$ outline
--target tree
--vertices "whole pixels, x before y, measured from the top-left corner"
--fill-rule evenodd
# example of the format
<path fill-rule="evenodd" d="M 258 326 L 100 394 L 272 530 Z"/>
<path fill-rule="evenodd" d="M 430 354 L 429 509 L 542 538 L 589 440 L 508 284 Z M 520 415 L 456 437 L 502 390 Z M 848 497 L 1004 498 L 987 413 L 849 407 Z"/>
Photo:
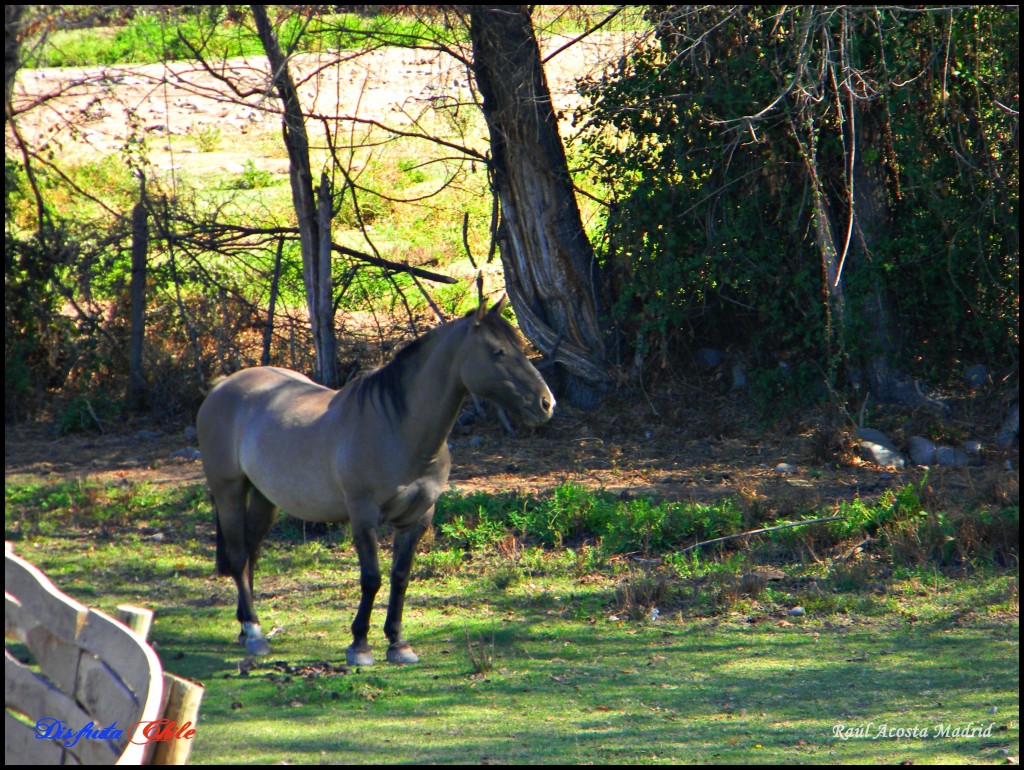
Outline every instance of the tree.
<path fill-rule="evenodd" d="M 21 52 L 37 63 L 62 51 L 46 45 L 47 33 L 67 25 L 114 24 L 113 40 L 150 41 L 153 50 L 133 49 L 132 56 L 165 63 L 164 71 L 151 79 L 153 89 L 172 87 L 250 114 L 258 110 L 282 119 L 297 223 L 255 219 L 223 196 L 227 187 L 209 197 L 177 175 L 155 172 L 151 162 L 154 126 L 142 123 L 134 104 L 119 104 L 113 82 L 151 77 L 129 65 L 113 64 L 102 70 L 85 69 L 78 79 L 17 96 L 17 110 L 44 112 L 47 99 L 101 89 L 100 110 L 122 111 L 128 136 L 118 154 L 96 161 L 90 153 L 68 159 L 38 146 L 37 133 L 26 138 L 19 130 L 22 115 L 8 110 L 8 146 L 19 149 L 7 158 L 8 221 L 6 258 L 8 403 L 14 390 L 44 390 L 41 384 L 27 388 L 24 368 L 40 375 L 34 381 L 74 380 L 90 391 L 82 398 L 128 390 L 130 403 L 142 403 L 143 370 L 153 390 L 151 404 L 173 409 L 186 405 L 214 375 L 264 360 L 310 370 L 327 384 L 340 385 L 334 343 L 335 312 L 347 288 L 357 285 L 364 265 L 387 278 L 402 272 L 418 280 L 452 282 L 456 279 L 332 242 L 331 219 L 346 201 L 327 176 L 320 175 L 319 196 L 314 194 L 307 125 L 320 126 L 330 154 L 323 168 L 344 178 L 344 189 L 366 201 L 353 164 L 337 141 L 337 127 L 353 116 L 314 114 L 317 93 L 305 81 L 301 67 L 339 67 L 338 41 L 352 42 L 343 26 L 307 28 L 323 19 L 316 10 L 300 16 L 288 8 L 272 19 L 263 5 L 249 13 L 217 7 L 194 16 L 168 7 L 140 12 L 66 6 L 29 8 L 19 26 L 16 7 L 7 9 L 8 91 L 13 81 L 12 61 L 25 34 L 30 43 Z M 147 273 L 139 269 L 146 254 L 137 253 L 131 268 L 129 215 L 137 201 L 137 175 L 149 181 L 146 207 L 151 225 Z M 82 136 L 86 114 L 74 113 L 66 122 L 46 121 L 53 145 Z M 97 165 L 123 183 L 125 196 L 78 183 L 79 174 L 95 173 Z M 263 352 L 254 356 L 239 331 L 258 320 L 264 328 Z M 278 309 L 279 297 L 305 294 L 309 315 Z M 145 299 L 161 321 L 142 348 Z M 272 68 L 232 66 L 242 56 L 258 56 L 261 50 L 275 63 Z M 174 373 L 154 369 L 175 366 L 183 344 L 189 352 L 189 365 Z M 271 312 L 263 312 L 261 290 L 269 283 Z M 59 332 L 68 336 L 59 345 L 44 337 Z M 315 367 L 309 366 L 305 350 L 315 350 Z M 78 318 L 61 315 L 60 308 L 73 308 Z M 52 205 L 53 194 L 74 204 Z M 385 44 L 368 39 L 366 50 Z M 47 374 L 39 359 L 52 361 Z"/>
<path fill-rule="evenodd" d="M 15 76 L 19 65 L 21 34 L 20 26 L 26 6 L 9 4 L 5 8 L 5 123 L 9 119 L 11 111 L 10 106 Z"/>
<path fill-rule="evenodd" d="M 501 222 L 497 232 L 506 285 L 524 333 L 537 347 L 564 367 L 567 375 L 566 389 L 572 403 L 594 406 L 597 388 L 608 381 L 599 300 L 600 278 L 593 251 L 582 224 L 528 6 L 471 7 L 469 19 L 472 44 L 472 69 L 483 100 L 481 105 L 489 128 L 492 184 L 500 203 Z"/>
<path fill-rule="evenodd" d="M 823 376 L 837 389 L 864 385 L 876 399 L 921 403 L 921 391 L 909 377 L 943 376 L 975 356 L 1015 368 L 1019 327 L 1018 228 L 1019 182 L 1017 139 L 1019 48 L 1016 11 L 993 7 L 782 6 L 672 6 L 650 11 L 655 33 L 652 43 L 625 59 L 617 74 L 588 86 L 590 105 L 583 116 L 591 157 L 612 200 L 601 259 L 616 298 L 612 311 L 623 340 L 634 340 L 640 361 L 674 361 L 694 342 L 752 347 L 762 385 L 774 401 L 786 381 L 799 399 Z"/>
<path fill-rule="evenodd" d="M 283 140 L 288 152 L 292 197 L 298 221 L 304 280 L 318 367 L 318 381 L 333 389 L 341 385 L 337 365 L 333 313 L 332 275 L 331 271 L 330 192 L 326 175 L 321 176 L 319 194 L 322 205 L 319 210 L 313 191 L 308 139 L 305 127 L 305 115 L 284 54 L 269 20 L 265 6 L 253 5 L 252 10 L 259 36 L 269 61 L 273 85 L 283 105 L 282 126 Z"/>

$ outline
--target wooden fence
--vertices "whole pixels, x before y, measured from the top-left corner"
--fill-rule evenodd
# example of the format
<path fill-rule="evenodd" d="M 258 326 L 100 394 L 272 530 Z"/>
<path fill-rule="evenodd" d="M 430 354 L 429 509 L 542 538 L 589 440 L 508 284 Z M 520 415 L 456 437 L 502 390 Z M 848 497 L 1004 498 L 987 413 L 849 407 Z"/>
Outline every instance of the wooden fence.
<path fill-rule="evenodd" d="M 5 648 L 5 764 L 185 764 L 191 747 L 189 738 L 153 741 L 143 731 L 159 719 L 173 720 L 178 727 L 197 720 L 203 687 L 163 672 L 159 659 L 144 639 L 152 620 L 152 611 L 125 606 L 117 610 L 122 623 L 61 593 L 39 569 L 13 553 L 10 542 L 5 544 L 5 637 L 25 644 L 32 659 L 28 665 Z"/>

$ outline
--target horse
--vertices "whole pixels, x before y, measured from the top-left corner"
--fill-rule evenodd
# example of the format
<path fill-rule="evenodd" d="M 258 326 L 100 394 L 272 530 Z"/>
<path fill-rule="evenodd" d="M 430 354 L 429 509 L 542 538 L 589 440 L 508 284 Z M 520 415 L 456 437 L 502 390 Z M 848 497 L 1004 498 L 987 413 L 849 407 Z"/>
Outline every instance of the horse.
<path fill-rule="evenodd" d="M 518 332 L 501 316 L 506 297 L 488 311 L 484 300 L 474 312 L 430 330 L 401 349 L 389 364 L 337 391 L 320 385 L 298 372 L 276 367 L 255 367 L 238 371 L 215 384 L 198 411 L 196 427 L 205 477 L 212 497 L 217 527 L 216 572 L 234 579 L 238 592 L 239 641 L 251 656 L 270 654 L 270 647 L 253 606 L 253 580 L 258 552 L 280 509 L 301 520 L 313 522 L 350 522 L 359 563 L 361 596 L 351 629 L 352 643 L 345 654 L 349 666 L 374 665 L 373 649 L 368 641 L 371 610 L 381 583 L 376 528 L 385 521 L 394 527 L 390 595 L 383 629 L 389 642 L 386 660 L 401 665 L 420 661 L 402 633 L 403 608 L 416 546 L 431 522 L 437 498 L 446 487 L 451 464 L 447 440 L 467 394 L 492 400 L 533 426 L 551 419 L 556 401 L 540 373 L 526 358 Z"/>

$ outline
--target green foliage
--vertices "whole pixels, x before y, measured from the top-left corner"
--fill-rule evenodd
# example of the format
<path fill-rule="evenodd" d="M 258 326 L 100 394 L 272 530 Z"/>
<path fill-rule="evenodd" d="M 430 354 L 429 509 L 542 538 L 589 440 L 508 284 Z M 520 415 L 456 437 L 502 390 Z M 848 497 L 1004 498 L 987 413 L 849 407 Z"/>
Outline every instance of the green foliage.
<path fill-rule="evenodd" d="M 72 361 L 85 351 L 76 344 L 81 333 L 71 320 L 60 313 L 61 298 L 52 288 L 52 282 L 60 267 L 53 246 L 61 240 L 62 234 L 46 230 L 27 235 L 16 232 L 8 219 L 5 240 L 5 419 L 21 419 L 33 413 L 44 403 L 48 389 L 63 385 Z"/>
<path fill-rule="evenodd" d="M 252 190 L 267 187 L 274 183 L 275 179 L 274 175 L 265 170 L 257 169 L 253 160 L 247 159 L 243 165 L 242 171 L 236 176 L 225 183 L 225 189 L 246 190 Z"/>
<path fill-rule="evenodd" d="M 407 186 L 420 184 L 428 180 L 428 176 L 422 167 L 420 161 L 416 159 L 401 159 L 397 164 L 398 169 L 402 172 L 402 190 Z"/>
<path fill-rule="evenodd" d="M 192 60 L 201 55 L 209 61 L 238 57 L 264 55 L 264 50 L 248 13 L 240 7 L 206 6 L 197 12 L 183 7 L 163 6 L 125 6 L 122 13 L 64 6 L 36 24 L 41 29 L 68 27 L 70 31 L 49 32 L 38 41 L 28 41 L 26 67 L 62 67 L 101 64 L 145 64 L 173 60 Z M 422 31 L 422 24 L 414 18 L 388 14 L 369 16 L 349 13 L 329 14 L 321 11 L 297 12 L 294 7 L 281 7 L 271 19 L 283 50 L 306 52 L 325 49 L 344 50 L 365 45 L 369 36 L 384 40 L 399 40 Z"/>
<path fill-rule="evenodd" d="M 700 541 L 739 531 L 742 523 L 742 513 L 727 499 L 708 505 L 697 503 L 667 503 L 653 504 L 650 500 L 638 499 L 623 504 L 609 521 L 604 541 L 613 551 L 624 552 L 628 551 L 657 552 L 675 549 L 690 539 Z"/>
<path fill-rule="evenodd" d="M 212 152 L 216 150 L 220 147 L 222 136 L 222 130 L 217 126 L 213 125 L 209 125 L 200 128 L 195 131 L 192 136 L 200 152 Z"/>
<path fill-rule="evenodd" d="M 611 77 L 583 85 L 589 103 L 577 115 L 597 180 L 611 199 L 600 252 L 619 329 L 650 360 L 662 360 L 693 340 L 754 345 L 765 357 L 753 367 L 771 373 L 777 352 L 798 350 L 809 360 L 829 360 L 838 349 L 857 361 L 876 355 L 872 330 L 878 293 L 889 298 L 907 357 L 897 363 L 930 374 L 976 358 L 1013 364 L 1019 333 L 1019 171 L 1016 132 L 1019 34 L 1017 13 L 981 6 L 929 13 L 801 7 L 663 7 L 650 12 L 658 44 L 637 49 Z M 814 188 L 821 185 L 837 254 L 844 252 L 851 160 L 885 180 L 879 214 L 862 201 L 842 278 L 847 309 L 844 328 L 829 312 L 821 240 L 814 223 Z M 857 137 L 853 137 L 848 95 L 832 85 L 841 77 L 859 78 L 870 95 L 857 93 Z M 845 75 L 829 75 L 841 51 Z"/>
<path fill-rule="evenodd" d="M 481 508 L 475 522 L 469 523 L 461 515 L 449 522 L 441 523 L 440 528 L 441 532 L 448 538 L 473 551 L 479 551 L 493 545 L 504 537 L 506 533 L 502 523 L 491 518 L 486 509 Z"/>
<path fill-rule="evenodd" d="M 768 420 L 780 418 L 788 414 L 794 414 L 801 408 L 806 409 L 809 405 L 823 401 L 826 393 L 826 372 L 819 362 L 812 360 L 797 360 L 794 366 L 788 365 L 775 365 L 771 362 L 764 362 L 749 373 L 748 383 L 752 401 L 763 418 Z"/>
<path fill-rule="evenodd" d="M 917 485 L 909 484 L 897 490 L 886 490 L 877 503 L 869 506 L 859 499 L 849 503 L 841 503 L 838 512 L 842 519 L 828 524 L 831 531 L 840 539 L 866 535 L 875 536 L 886 527 L 903 523 L 920 522 L 929 516 L 921 504 L 921 491 L 926 486 L 927 477 Z"/>
<path fill-rule="evenodd" d="M 69 401 L 60 417 L 58 428 L 61 434 L 77 433 L 104 432 L 106 421 L 116 419 L 120 413 L 120 404 L 104 399 L 91 399 L 85 396 L 76 396 Z"/>
<path fill-rule="evenodd" d="M 708 558 L 698 550 L 694 550 L 687 553 L 670 553 L 665 555 L 665 566 L 680 578 L 691 580 L 703 579 L 711 575 L 720 574 L 733 575 L 738 573 L 746 560 L 742 553 L 733 553 L 722 559 Z"/>
<path fill-rule="evenodd" d="M 525 511 L 518 527 L 548 545 L 560 545 L 567 540 L 590 534 L 601 536 L 615 511 L 615 503 L 610 496 L 592 493 L 579 484 L 567 483 L 555 488 L 551 497 L 542 501 L 529 513 Z"/>
<path fill-rule="evenodd" d="M 829 531 L 839 541 L 868 537 L 882 542 L 899 563 L 914 564 L 960 565 L 966 560 L 980 558 L 998 564 L 1014 561 L 1019 537 L 1019 507 L 981 508 L 975 511 L 952 513 L 940 510 L 930 510 L 922 501 L 928 484 L 926 478 L 917 484 L 910 484 L 895 490 L 887 490 L 875 504 L 869 506 L 860 500 L 840 504 L 838 512 L 842 519 L 828 524 Z"/>
<path fill-rule="evenodd" d="M 736 573 L 744 566 L 745 554 L 734 550 L 742 539 L 681 553 L 689 545 L 750 530 L 749 518 L 739 504 L 726 497 L 712 503 L 655 501 L 647 498 L 627 500 L 567 482 L 545 497 L 447 493 L 438 501 L 434 522 L 439 532 L 438 553 L 423 569 L 429 574 L 452 574 L 463 565 L 461 554 L 499 553 L 516 567 L 505 578 L 506 586 L 523 574 L 541 575 L 564 570 L 579 577 L 607 569 L 609 559 L 636 553 L 661 558 L 667 571 L 678 578 L 711 579 Z M 871 504 L 860 499 L 839 504 L 836 521 L 783 529 L 755 536 L 745 547 L 762 558 L 796 559 L 828 549 L 848 549 L 859 542 L 878 543 L 899 563 L 955 566 L 977 558 L 1000 566 L 1014 562 L 1019 534 L 1019 507 L 952 513 L 934 509 L 923 502 L 928 495 L 928 479 L 886 491 Z M 717 597 L 744 594 L 731 584 L 721 585 Z M 793 519 L 808 521 L 827 515 L 811 510 Z M 555 564 L 544 554 L 554 547 L 561 555 Z M 765 528 L 794 521 L 782 520 L 761 523 Z"/>

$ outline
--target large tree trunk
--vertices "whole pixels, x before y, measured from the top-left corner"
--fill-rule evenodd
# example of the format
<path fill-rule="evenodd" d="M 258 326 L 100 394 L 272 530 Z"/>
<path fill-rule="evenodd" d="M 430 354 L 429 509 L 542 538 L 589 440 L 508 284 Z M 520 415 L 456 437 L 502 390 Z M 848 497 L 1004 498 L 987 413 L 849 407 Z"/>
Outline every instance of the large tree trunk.
<path fill-rule="evenodd" d="M 872 396 L 881 402 L 899 402 L 917 405 L 924 400 L 911 380 L 902 373 L 895 363 L 900 353 L 893 317 L 881 276 L 873 272 L 874 249 L 887 235 L 891 219 L 891 213 L 884 160 L 866 150 L 883 146 L 882 137 L 887 121 L 884 105 L 877 101 L 850 101 L 847 119 L 852 157 L 852 188 L 846 187 L 847 200 L 829 205 L 820 175 L 812 140 L 802 148 L 812 192 L 815 232 L 821 257 L 830 317 L 831 334 L 840 339 L 851 333 L 850 326 L 856 320 L 861 337 L 855 348 L 863 353 L 856 361 L 848 360 L 857 379 L 863 375 Z M 840 234 L 832 223 L 829 209 L 846 209 L 847 220 Z M 857 275 L 857 292 L 847 289 L 848 278 Z"/>
<path fill-rule="evenodd" d="M 877 153 L 869 158 L 867 148 L 882 148 L 887 118 L 884 105 L 877 100 L 850 107 L 854 122 L 854 145 L 857 151 L 853 166 L 855 233 L 851 247 L 854 270 L 872 272 L 862 297 L 860 310 L 870 352 L 866 361 L 867 377 L 871 393 L 881 401 L 893 401 L 915 403 L 921 399 L 905 376 L 894 365 L 899 352 L 889 300 L 883 287 L 883 280 L 872 268 L 875 247 L 886 237 L 891 219 L 891 210 L 887 188 L 884 161 Z"/>
<path fill-rule="evenodd" d="M 490 133 L 492 184 L 500 202 L 501 220 L 498 236 L 507 289 L 525 336 L 547 355 L 552 356 L 564 373 L 562 389 L 569 402 L 581 406 L 596 406 L 598 390 L 608 379 L 599 313 L 597 269 L 591 244 L 584 232 L 528 6 L 469 7 L 474 76 L 483 100 L 483 110 Z"/>
<path fill-rule="evenodd" d="M 318 223 L 318 213 L 312 185 L 312 175 L 309 157 L 309 146 L 301 104 L 285 58 L 269 20 L 264 6 L 253 5 L 252 9 L 258 34 L 271 66 L 274 86 L 283 104 L 283 137 L 288 152 L 290 165 L 289 169 L 293 201 L 297 216 L 307 301 L 318 366 L 317 380 L 326 386 L 336 388 L 341 385 L 335 354 L 336 346 L 334 332 L 330 280 L 330 248 L 321 248 L 321 237 L 330 241 L 330 232 L 321 233 Z"/>

